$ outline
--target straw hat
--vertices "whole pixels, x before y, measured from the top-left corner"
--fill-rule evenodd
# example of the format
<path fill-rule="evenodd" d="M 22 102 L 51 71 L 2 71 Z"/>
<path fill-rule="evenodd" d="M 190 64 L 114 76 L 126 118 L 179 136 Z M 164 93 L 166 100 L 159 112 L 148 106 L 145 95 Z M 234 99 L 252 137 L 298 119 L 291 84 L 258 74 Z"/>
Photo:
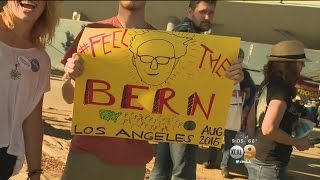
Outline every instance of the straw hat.
<path fill-rule="evenodd" d="M 311 62 L 310 60 L 306 58 L 304 50 L 304 46 L 300 41 L 294 40 L 290 40 L 286 41 L 282 41 L 272 46 L 271 54 L 266 58 L 270 61 L 298 61 Z"/>

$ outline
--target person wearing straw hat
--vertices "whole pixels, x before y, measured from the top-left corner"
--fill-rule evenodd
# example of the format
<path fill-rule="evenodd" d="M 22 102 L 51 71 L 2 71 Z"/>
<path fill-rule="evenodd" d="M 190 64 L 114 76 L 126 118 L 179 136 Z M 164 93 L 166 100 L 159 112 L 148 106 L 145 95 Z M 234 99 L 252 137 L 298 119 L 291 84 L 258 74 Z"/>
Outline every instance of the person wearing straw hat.
<path fill-rule="evenodd" d="M 310 61 L 306 57 L 304 50 L 304 45 L 300 42 L 296 40 L 280 41 L 272 47 L 271 54 L 267 56 L 268 62 L 264 67 L 263 71 L 264 75 L 264 79 L 257 94 L 255 105 L 251 108 L 248 121 L 249 138 L 256 138 L 254 145 L 256 150 L 256 154 L 255 158 L 250 160 L 252 162 L 245 164 L 248 170 L 249 180 L 262 179 L 279 179 L 281 180 L 286 179 L 286 170 L 292 151 L 292 145 L 301 151 L 309 149 L 311 146 L 307 138 L 297 139 L 291 136 L 294 124 L 299 117 L 297 112 L 292 104 L 292 100 L 296 95 L 295 85 L 300 76 L 300 74 L 305 62 Z"/>

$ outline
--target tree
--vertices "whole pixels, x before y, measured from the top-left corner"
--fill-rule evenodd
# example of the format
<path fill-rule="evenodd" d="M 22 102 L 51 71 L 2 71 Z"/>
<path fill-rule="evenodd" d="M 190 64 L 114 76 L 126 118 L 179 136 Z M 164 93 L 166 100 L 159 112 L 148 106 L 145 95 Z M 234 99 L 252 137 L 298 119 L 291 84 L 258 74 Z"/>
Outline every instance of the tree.
<path fill-rule="evenodd" d="M 66 34 L 66 42 L 65 43 L 61 43 L 65 51 L 69 50 L 68 49 L 72 44 L 74 40 L 74 35 L 69 32 L 71 31 L 67 31 L 65 34 Z"/>

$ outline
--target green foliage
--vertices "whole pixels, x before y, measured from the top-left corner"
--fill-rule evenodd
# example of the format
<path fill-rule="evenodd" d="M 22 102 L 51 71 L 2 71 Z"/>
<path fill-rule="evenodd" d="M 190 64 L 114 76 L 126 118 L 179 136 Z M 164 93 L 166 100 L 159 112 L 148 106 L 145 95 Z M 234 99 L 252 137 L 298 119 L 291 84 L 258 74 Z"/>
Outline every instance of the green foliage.
<path fill-rule="evenodd" d="M 74 40 L 74 35 L 69 32 L 71 31 L 67 31 L 65 34 L 66 34 L 66 42 L 65 43 L 61 43 L 65 51 L 69 50 L 68 49 L 72 44 Z"/>

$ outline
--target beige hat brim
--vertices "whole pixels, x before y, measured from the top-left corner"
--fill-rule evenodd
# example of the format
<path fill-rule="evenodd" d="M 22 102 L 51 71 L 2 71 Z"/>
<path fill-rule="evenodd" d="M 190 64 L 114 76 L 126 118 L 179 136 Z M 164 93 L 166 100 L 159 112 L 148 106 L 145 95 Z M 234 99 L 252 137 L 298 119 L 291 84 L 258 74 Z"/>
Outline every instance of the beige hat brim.
<path fill-rule="evenodd" d="M 289 61 L 293 62 L 297 61 L 304 62 L 312 62 L 311 60 L 307 58 L 297 59 L 291 59 L 279 57 L 267 56 L 267 59 L 270 61 Z"/>

